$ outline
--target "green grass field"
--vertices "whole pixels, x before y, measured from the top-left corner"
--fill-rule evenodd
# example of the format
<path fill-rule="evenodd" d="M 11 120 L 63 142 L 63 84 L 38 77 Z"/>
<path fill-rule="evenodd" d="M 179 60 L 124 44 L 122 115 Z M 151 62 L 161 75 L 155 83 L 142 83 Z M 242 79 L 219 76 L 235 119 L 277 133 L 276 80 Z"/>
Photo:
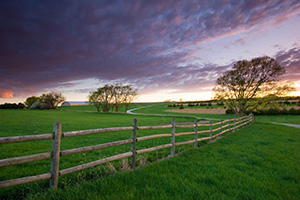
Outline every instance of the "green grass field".
<path fill-rule="evenodd" d="M 125 171 L 128 160 L 117 161 L 65 176 L 59 178 L 59 190 L 53 191 L 48 189 L 49 181 L 42 181 L 4 189 L 0 190 L 0 199 L 299 199 L 300 163 L 300 133 L 299 129 L 268 123 L 271 121 L 285 123 L 299 124 L 300 116 L 259 116 L 256 123 L 244 129 L 228 135 L 211 144 L 199 143 L 199 148 L 193 149 L 191 145 L 176 147 L 176 152 L 180 154 L 173 158 L 165 158 L 170 154 L 170 149 L 144 154 L 138 157 L 137 165 L 144 166 L 135 170 Z M 173 116 L 137 116 L 122 114 L 87 112 L 94 108 L 87 106 L 79 106 L 71 111 L 65 108 L 55 111 L 11 110 L 0 110 L 0 137 L 52 133 L 52 125 L 54 121 L 61 121 L 63 131 L 83 130 L 106 127 L 116 127 L 131 126 L 133 118 L 137 118 L 139 126 L 169 124 Z M 131 132 L 124 132 L 108 133 L 62 139 L 62 150 L 127 139 L 131 138 Z M 51 141 L 38 141 L 15 144 L 0 145 L 0 159 L 51 151 Z M 49 172 L 50 161 L 46 160 L 8 167 L 0 168 L 0 181 Z M 78 154 L 61 158 L 60 169 L 66 168 L 116 154 L 127 152 L 131 149 L 129 144 L 124 146 Z M 188 115 L 184 117 L 176 116 L 175 122 L 192 122 L 195 118 L 218 118 L 227 119 L 228 115 Z M 169 138 L 161 138 L 138 143 L 138 149 L 170 143 Z M 155 105 L 155 106 L 137 110 L 135 112 L 150 114 L 165 114 L 166 105 Z M 139 136 L 163 133 L 169 133 L 170 129 L 164 130 L 138 131 Z M 191 140 L 193 136 L 179 137 L 176 142 Z M 157 162 L 158 158 L 164 161 Z"/>

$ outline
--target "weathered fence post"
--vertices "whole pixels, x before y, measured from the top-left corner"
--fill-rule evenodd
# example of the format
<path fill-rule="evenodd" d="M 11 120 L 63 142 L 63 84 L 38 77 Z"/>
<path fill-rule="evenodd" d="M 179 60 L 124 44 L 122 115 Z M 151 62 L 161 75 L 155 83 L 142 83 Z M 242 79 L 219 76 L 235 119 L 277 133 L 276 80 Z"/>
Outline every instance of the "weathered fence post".
<path fill-rule="evenodd" d="M 137 126 L 137 119 L 133 119 L 133 125 L 132 138 L 131 153 L 132 151 L 131 162 L 131 167 L 132 169 L 135 168 L 136 151 L 136 142 Z"/>
<path fill-rule="evenodd" d="M 210 120 L 210 141 L 212 141 L 212 120 Z"/>
<path fill-rule="evenodd" d="M 194 123 L 195 124 L 194 131 L 195 132 L 194 137 L 195 141 L 194 146 L 196 149 L 197 145 L 197 120 L 195 120 Z"/>
<path fill-rule="evenodd" d="M 171 156 L 174 156 L 175 154 L 175 121 L 176 120 L 172 119 L 172 124 L 171 135 L 172 133 L 171 142 L 172 145 L 171 150 Z"/>
<path fill-rule="evenodd" d="M 57 188 L 58 184 L 59 170 L 60 152 L 61 134 L 62 134 L 61 129 L 61 123 L 59 122 L 54 122 L 53 133 L 54 137 L 52 145 L 52 155 L 51 166 L 50 170 L 51 176 L 50 183 L 50 187 Z"/>

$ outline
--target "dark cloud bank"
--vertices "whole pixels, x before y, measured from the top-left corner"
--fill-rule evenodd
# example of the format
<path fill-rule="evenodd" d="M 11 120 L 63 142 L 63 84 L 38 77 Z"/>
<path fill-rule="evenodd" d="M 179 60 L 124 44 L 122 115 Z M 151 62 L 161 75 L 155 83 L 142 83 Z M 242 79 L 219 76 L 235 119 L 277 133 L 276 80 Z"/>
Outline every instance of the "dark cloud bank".
<path fill-rule="evenodd" d="M 46 88 L 51 89 L 61 86 L 69 87 L 65 82 L 93 78 L 105 81 L 121 81 L 134 84 L 146 92 L 154 91 L 160 89 L 175 89 L 179 92 L 199 90 L 199 85 L 209 87 L 213 85 L 217 77 L 231 66 L 217 66 L 213 64 L 205 64 L 199 65 L 185 64 L 193 45 L 225 35 L 229 35 L 237 31 L 250 28 L 258 24 L 262 24 L 272 19 L 279 23 L 285 20 L 289 15 L 299 10 L 300 4 L 298 0 L 284 1 L 263 1 L 259 0 L 243 1 L 157 1 L 110 1 L 35 1 L 28 0 L 24 1 L 0 1 L 0 97 L 6 98 L 38 93 Z M 277 54 L 275 58 L 287 67 L 288 75 L 284 78 L 299 80 L 300 64 L 300 49 L 297 47 Z"/>

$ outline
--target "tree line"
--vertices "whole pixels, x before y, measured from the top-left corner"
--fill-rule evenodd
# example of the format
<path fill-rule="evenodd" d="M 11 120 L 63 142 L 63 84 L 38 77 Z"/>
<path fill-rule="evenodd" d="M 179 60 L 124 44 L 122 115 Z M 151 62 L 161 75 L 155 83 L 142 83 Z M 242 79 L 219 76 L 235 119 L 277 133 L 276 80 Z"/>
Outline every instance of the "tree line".
<path fill-rule="evenodd" d="M 132 102 L 136 99 L 137 95 L 137 90 L 131 85 L 127 85 L 115 84 L 113 85 L 106 85 L 103 87 L 99 88 L 95 91 L 90 93 L 87 98 L 89 104 L 95 106 L 98 112 L 102 111 L 104 112 L 108 112 L 111 110 L 117 112 L 124 107 L 127 113 L 128 108 Z M 57 109 L 58 105 L 65 101 L 67 99 L 59 92 L 49 92 L 51 93 L 43 94 L 39 97 L 35 96 L 28 97 L 24 103 L 18 103 L 20 104 L 12 103 L 7 103 L 0 105 L 0 109 L 22 109 L 26 108 L 31 109 Z"/>
<path fill-rule="evenodd" d="M 66 98 L 61 94 L 63 93 L 55 92 L 49 92 L 51 93 L 43 94 L 37 98 L 37 96 L 33 96 L 29 97 L 25 100 L 24 104 L 20 102 L 21 103 L 15 104 L 17 103 L 8 103 L 2 104 L 0 105 L 0 109 L 22 109 L 26 108 L 31 109 L 56 109 L 58 105 L 64 101 L 65 101 Z"/>

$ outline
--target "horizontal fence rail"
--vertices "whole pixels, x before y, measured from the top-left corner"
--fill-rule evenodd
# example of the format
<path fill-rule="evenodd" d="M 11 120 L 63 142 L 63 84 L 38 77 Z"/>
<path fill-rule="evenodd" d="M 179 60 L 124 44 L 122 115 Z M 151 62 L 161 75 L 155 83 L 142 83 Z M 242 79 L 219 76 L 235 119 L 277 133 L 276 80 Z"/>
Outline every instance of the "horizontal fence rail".
<path fill-rule="evenodd" d="M 256 121 L 254 117 L 251 113 L 250 115 L 237 118 L 229 119 L 214 123 L 210 122 L 205 124 L 201 124 L 196 121 L 192 124 L 192 123 L 184 125 L 176 125 L 174 119 L 170 125 L 156 126 L 137 126 L 137 120 L 134 119 L 132 127 L 127 127 L 105 128 L 89 130 L 65 132 L 61 132 L 61 122 L 54 122 L 54 127 L 53 134 L 30 135 L 26 136 L 4 137 L 0 138 L 0 144 L 16 143 L 21 142 L 44 140 L 53 139 L 52 152 L 49 152 L 32 155 L 4 159 L 0 160 L 0 167 L 6 167 L 20 164 L 33 162 L 42 160 L 51 159 L 50 172 L 43 174 L 0 182 L 0 188 L 4 188 L 27 183 L 50 179 L 50 187 L 57 188 L 59 176 L 65 175 L 113 161 L 131 157 L 131 168 L 134 168 L 135 164 L 136 155 L 147 153 L 167 148 L 171 148 L 171 156 L 175 156 L 175 147 L 183 145 L 194 144 L 194 147 L 197 147 L 197 142 L 215 139 L 225 133 L 230 133 L 240 129 Z M 65 138 L 112 132 L 119 132 L 122 131 L 132 131 L 132 138 L 130 139 L 123 140 L 96 145 L 60 151 L 61 138 Z M 76 166 L 70 168 L 59 170 L 60 157 L 97 150 L 123 145 L 131 143 L 131 151 Z M 139 150 L 136 149 L 136 143 L 144 141 L 163 137 L 167 137 L 171 138 L 171 143 Z M 154 130 L 156 129 L 171 129 L 171 133 L 167 134 L 159 134 L 140 137 L 137 137 L 137 130 Z M 194 135 L 194 139 L 192 140 L 181 142 L 175 142 L 176 137 L 184 136 L 185 135 Z M 193 128 L 194 131 L 174 133 L 176 128 L 180 129 Z M 209 137 L 202 137 L 198 138 L 199 134 L 209 133 Z M 207 127 L 208 130 L 197 131 L 198 127 Z"/>

